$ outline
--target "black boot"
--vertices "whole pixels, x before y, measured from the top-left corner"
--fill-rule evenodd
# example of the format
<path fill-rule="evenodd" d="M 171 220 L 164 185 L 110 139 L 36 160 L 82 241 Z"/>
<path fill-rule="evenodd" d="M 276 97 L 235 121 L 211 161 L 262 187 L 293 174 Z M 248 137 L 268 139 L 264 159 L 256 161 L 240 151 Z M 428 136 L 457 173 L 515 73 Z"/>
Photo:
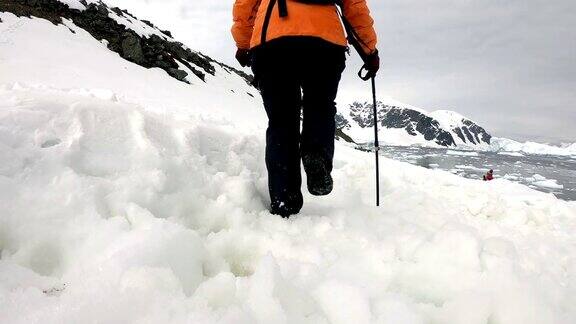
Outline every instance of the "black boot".
<path fill-rule="evenodd" d="M 332 192 L 333 186 L 333 180 L 331 176 L 330 172 L 323 159 L 318 156 L 312 155 L 307 155 L 302 158 L 305 171 L 307 175 L 307 183 L 308 191 L 313 195 L 318 196 L 322 196 L 327 195 Z"/>
<path fill-rule="evenodd" d="M 273 199 L 271 204 L 270 213 L 274 215 L 279 215 L 284 218 L 288 218 L 292 215 L 298 214 L 303 205 L 303 199 L 302 194 L 298 193 L 293 195 L 289 195 L 283 199 Z"/>

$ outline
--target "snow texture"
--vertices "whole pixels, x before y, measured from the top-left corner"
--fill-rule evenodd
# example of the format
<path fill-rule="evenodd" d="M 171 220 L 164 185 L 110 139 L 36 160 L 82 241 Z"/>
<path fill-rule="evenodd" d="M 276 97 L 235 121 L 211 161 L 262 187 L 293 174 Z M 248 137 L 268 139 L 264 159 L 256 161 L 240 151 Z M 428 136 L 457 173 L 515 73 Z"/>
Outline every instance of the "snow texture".
<path fill-rule="evenodd" d="M 58 1 L 67 5 L 70 9 L 74 9 L 79 10 L 81 11 L 86 10 L 86 6 L 85 6 L 78 0 L 58 0 Z M 95 2 L 93 1 L 89 1 L 86 3 Z"/>
<path fill-rule="evenodd" d="M 55 26 L 49 22 L 0 13 L 0 211 L 0 323 L 267 323 L 521 324 L 576 323 L 576 204 L 500 179 L 490 182 L 467 180 L 439 170 L 430 170 L 382 158 L 382 208 L 374 207 L 373 155 L 337 145 L 334 194 L 323 198 L 305 197 L 306 203 L 300 215 L 287 220 L 269 214 L 263 140 L 266 121 L 259 101 L 245 92 L 256 94 L 242 79 L 221 69 L 204 84 L 189 85 L 176 81 L 157 68 L 148 70 L 125 61 L 82 30 L 69 26 Z"/>
<path fill-rule="evenodd" d="M 521 143 L 510 139 L 502 138 L 492 138 L 491 150 L 501 152 L 499 151 L 508 152 L 515 152 L 527 154 L 547 155 L 570 156 L 576 157 L 576 143 L 569 146 L 563 147 L 556 146 L 532 142 Z"/>
<path fill-rule="evenodd" d="M 453 155 L 470 156 L 476 156 L 480 155 L 476 152 L 470 151 L 451 150 L 447 150 L 446 153 L 448 155 Z"/>
<path fill-rule="evenodd" d="M 149 37 L 153 35 L 156 35 L 164 39 L 168 39 L 167 35 L 166 35 L 156 28 L 154 28 L 135 18 L 125 14 L 121 16 L 113 12 L 109 12 L 109 17 L 115 20 L 118 24 L 122 25 L 131 30 L 132 30 L 142 37 Z"/>
<path fill-rule="evenodd" d="M 526 179 L 530 184 L 534 186 L 552 189 L 564 189 L 563 185 L 559 184 L 557 180 L 552 179 L 548 179 L 542 175 L 536 174 L 531 177 Z"/>

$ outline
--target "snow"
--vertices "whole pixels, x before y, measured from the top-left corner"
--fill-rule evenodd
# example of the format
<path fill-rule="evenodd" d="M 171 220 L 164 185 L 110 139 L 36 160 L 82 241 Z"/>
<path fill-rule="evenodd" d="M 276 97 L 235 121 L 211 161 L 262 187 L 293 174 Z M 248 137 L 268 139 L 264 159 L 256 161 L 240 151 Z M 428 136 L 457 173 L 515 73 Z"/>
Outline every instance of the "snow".
<path fill-rule="evenodd" d="M 449 131 L 456 142 L 456 143 L 459 148 L 475 150 L 485 150 L 490 146 L 484 142 L 480 142 L 476 144 L 473 144 L 469 142 L 464 142 L 453 129 L 461 128 L 460 129 L 464 127 L 469 128 L 463 122 L 467 120 L 477 124 L 476 122 L 472 121 L 468 118 L 454 111 L 444 110 L 437 110 L 432 112 L 428 113 L 428 115 L 438 121 L 443 129 Z"/>
<path fill-rule="evenodd" d="M 444 129 L 451 130 L 454 128 L 462 126 L 462 120 L 469 119 L 454 111 L 442 110 L 437 110 L 432 112 L 428 113 L 431 117 L 437 120 Z"/>
<path fill-rule="evenodd" d="M 454 167 L 458 169 L 470 170 L 472 171 L 487 172 L 488 170 L 484 168 L 485 169 L 475 167 L 470 165 L 455 165 Z"/>
<path fill-rule="evenodd" d="M 164 39 L 168 39 L 169 37 L 156 28 L 154 28 L 128 15 L 120 16 L 113 12 L 109 12 L 109 17 L 115 20 L 119 24 L 124 25 L 125 27 L 134 31 L 141 37 L 149 37 L 153 35 L 156 35 Z"/>
<path fill-rule="evenodd" d="M 45 20 L 38 19 L 22 20 L 9 13 L 0 13 L 0 16 L 4 22 L 0 24 L 0 29 L 6 39 L 1 43 L 0 60 L 2 64 L 0 83 L 19 83 L 32 87 L 64 89 L 76 89 L 83 88 L 85 92 L 100 89 L 114 94 L 121 100 L 142 105 L 148 109 L 161 113 L 169 111 L 173 114 L 187 116 L 195 112 L 191 105 L 202 111 L 203 116 L 208 116 L 228 121 L 233 118 L 234 123 L 248 127 L 258 123 L 264 123 L 266 116 L 262 114 L 259 104 L 258 91 L 247 84 L 245 80 L 216 66 L 218 77 L 206 76 L 206 83 L 198 79 L 192 80 L 196 86 L 192 87 L 167 76 L 166 72 L 158 68 L 147 69 L 121 59 L 119 55 L 107 49 L 106 45 L 94 40 L 91 35 L 66 20 L 66 26 L 56 26 Z M 24 39 L 34 39 L 34 42 L 25 42 Z M 28 53 L 34 57 L 23 56 L 22 53 Z M 70 32 L 68 28 L 74 30 L 75 34 Z"/>
<path fill-rule="evenodd" d="M 66 4 L 69 8 L 79 10 L 81 11 L 86 10 L 86 6 L 85 6 L 78 0 L 57 0 L 60 2 Z M 94 2 L 92 1 L 88 1 L 88 3 L 90 2 Z"/>
<path fill-rule="evenodd" d="M 158 69 L 148 70 L 125 61 L 79 29 L 74 35 L 67 28 L 36 19 L 20 18 L 0 12 L 0 62 L 0 247 L 0 323 L 327 323 L 568 324 L 576 322 L 576 205 L 499 178 L 491 183 L 464 179 L 440 170 L 430 170 L 382 158 L 381 208 L 374 207 L 373 156 L 342 145 L 337 145 L 334 194 L 319 199 L 306 194 L 302 214 L 287 220 L 269 214 L 265 165 L 263 160 L 265 119 L 259 100 L 245 94 L 253 91 L 242 80 L 219 69 L 216 76 L 190 86 L 174 80 Z"/>
<path fill-rule="evenodd" d="M 480 155 L 476 152 L 468 151 L 449 150 L 448 150 L 446 152 L 447 155 L 452 155 L 469 156 L 476 156 Z"/>
<path fill-rule="evenodd" d="M 563 189 L 564 187 L 563 185 L 559 184 L 557 180 L 551 179 L 547 179 L 547 178 L 543 176 L 538 174 L 535 174 L 531 177 L 526 179 L 531 185 L 544 188 L 555 189 Z"/>
<path fill-rule="evenodd" d="M 380 96 L 379 98 L 378 96 L 378 101 L 379 101 L 386 105 L 409 109 L 425 114 L 429 114 L 429 112 L 419 107 L 418 107 L 401 102 L 393 98 L 389 97 Z"/>
<path fill-rule="evenodd" d="M 499 152 L 498 154 L 500 155 L 504 155 L 516 157 L 524 157 L 525 155 L 519 152 Z"/>
<path fill-rule="evenodd" d="M 422 134 L 420 134 L 413 136 L 407 133 L 403 128 L 401 129 L 388 128 L 380 127 L 378 132 L 379 136 L 379 141 L 381 145 L 402 146 L 413 146 L 434 147 L 438 148 L 443 147 L 433 142 L 427 141 Z M 370 143 L 370 144 L 374 142 L 374 132 L 373 128 L 362 128 L 358 126 L 352 126 L 348 129 L 343 130 L 347 135 L 352 137 L 355 141 L 361 144 Z"/>
<path fill-rule="evenodd" d="M 169 37 L 156 28 L 154 28 L 146 24 L 141 21 L 134 18 L 129 15 L 120 16 L 114 12 L 110 11 L 109 13 L 109 17 L 115 20 L 119 24 L 123 25 L 127 28 L 132 30 L 142 37 L 149 37 L 152 35 L 156 35 L 168 40 Z M 86 10 L 86 6 L 78 0 L 57 0 L 60 2 L 66 4 L 69 8 L 79 10 L 81 11 Z M 85 3 L 97 3 L 100 1 L 94 0 L 89 0 Z"/>
<path fill-rule="evenodd" d="M 555 155 L 562 156 L 572 156 L 576 157 L 576 143 L 570 146 L 564 147 L 555 146 L 532 142 L 521 143 L 510 139 L 502 138 L 494 138 L 493 137 L 490 150 L 498 152 L 502 151 L 507 152 L 517 152 L 521 154 Z"/>

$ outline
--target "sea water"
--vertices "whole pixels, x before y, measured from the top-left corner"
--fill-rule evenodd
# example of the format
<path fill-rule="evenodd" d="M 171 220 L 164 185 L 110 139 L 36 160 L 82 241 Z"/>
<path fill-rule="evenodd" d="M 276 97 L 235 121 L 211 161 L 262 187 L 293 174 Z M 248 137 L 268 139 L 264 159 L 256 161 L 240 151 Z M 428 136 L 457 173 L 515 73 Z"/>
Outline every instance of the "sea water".
<path fill-rule="evenodd" d="M 442 169 L 466 178 L 481 180 L 483 176 L 489 169 L 493 169 L 495 178 L 502 178 L 523 184 L 537 190 L 553 194 L 563 200 L 576 200 L 576 157 L 571 157 L 544 155 L 535 155 L 501 152 L 463 151 L 451 149 L 446 149 L 415 147 L 383 146 L 380 151 L 383 156 L 432 169 Z"/>

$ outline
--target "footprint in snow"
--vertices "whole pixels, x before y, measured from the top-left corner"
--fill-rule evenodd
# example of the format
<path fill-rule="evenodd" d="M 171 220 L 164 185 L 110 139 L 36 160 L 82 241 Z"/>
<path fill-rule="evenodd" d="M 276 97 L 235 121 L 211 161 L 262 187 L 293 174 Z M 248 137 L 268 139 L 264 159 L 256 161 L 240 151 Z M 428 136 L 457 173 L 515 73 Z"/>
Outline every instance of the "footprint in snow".
<path fill-rule="evenodd" d="M 47 148 L 55 146 L 61 143 L 61 140 L 59 139 L 50 139 L 41 144 L 41 148 Z"/>

